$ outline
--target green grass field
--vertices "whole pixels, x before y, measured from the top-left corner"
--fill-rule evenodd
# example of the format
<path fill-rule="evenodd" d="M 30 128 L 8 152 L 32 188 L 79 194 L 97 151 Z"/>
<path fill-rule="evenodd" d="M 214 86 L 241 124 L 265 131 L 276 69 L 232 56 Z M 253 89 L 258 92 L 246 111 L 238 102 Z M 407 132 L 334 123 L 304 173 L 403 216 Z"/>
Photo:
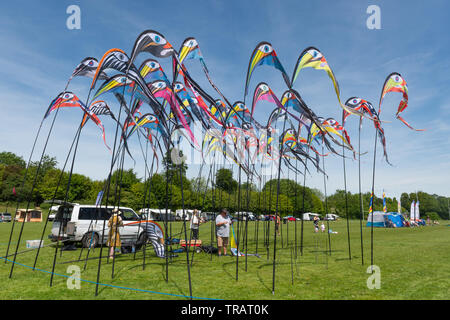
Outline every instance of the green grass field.
<path fill-rule="evenodd" d="M 371 275 L 366 272 L 370 262 L 370 228 L 363 227 L 364 249 L 364 265 L 361 264 L 361 255 L 359 221 L 351 221 L 350 228 L 352 260 L 348 260 L 348 252 L 346 221 L 330 222 L 330 228 L 339 233 L 331 235 L 331 255 L 327 255 L 327 233 L 313 234 L 312 222 L 304 222 L 304 253 L 291 261 L 291 248 L 294 248 L 295 222 L 289 222 L 289 247 L 287 243 L 287 225 L 282 225 L 283 247 L 280 237 L 277 242 L 277 253 L 275 295 L 272 294 L 273 252 L 273 223 L 271 223 L 270 247 L 269 254 L 263 244 L 263 223 L 259 221 L 259 238 L 258 251 L 260 258 L 248 256 L 246 272 L 245 257 L 239 257 L 239 278 L 236 282 L 236 257 L 223 257 L 211 256 L 205 253 L 195 254 L 191 270 L 192 292 L 193 297 L 220 299 L 258 300 L 277 299 L 286 300 L 323 299 L 450 299 L 450 229 L 447 221 L 441 221 L 441 226 L 430 226 L 418 228 L 374 229 L 374 264 L 381 268 L 381 289 L 368 289 L 367 280 Z M 112 280 L 112 263 L 103 258 L 100 281 L 99 292 L 95 297 L 95 283 L 81 281 L 81 289 L 68 289 L 66 276 L 72 275 L 66 269 L 71 265 L 78 265 L 81 269 L 81 279 L 96 282 L 98 259 L 88 259 L 86 270 L 82 271 L 86 262 L 64 263 L 78 259 L 81 249 L 58 253 L 53 286 L 49 286 L 50 274 L 17 264 L 14 268 L 13 278 L 9 279 L 11 264 L 0 259 L 1 299 L 188 299 L 184 297 L 158 294 L 154 292 L 185 296 L 189 295 L 188 277 L 185 253 L 180 253 L 169 265 L 169 279 L 165 281 L 165 260 L 156 257 L 150 244 L 147 248 L 145 270 L 143 266 L 143 253 L 121 255 L 117 257 L 115 264 L 115 275 Z M 46 238 L 45 246 L 42 250 L 36 267 L 41 270 L 51 271 L 55 248 Z M 44 223 L 26 223 L 18 252 L 26 251 L 25 240 L 39 239 Z M 12 223 L 0 223 L 0 255 L 5 254 Z M 17 262 L 29 266 L 33 265 L 36 249 L 17 255 Z M 249 222 L 249 253 L 256 253 L 255 230 L 257 222 Z M 200 226 L 200 237 L 206 244 L 210 244 L 210 222 Z M 17 238 L 22 224 L 16 223 L 12 247 L 9 253 L 14 253 Z M 173 234 L 181 231 L 182 223 L 178 222 L 172 225 Z M 90 257 L 99 257 L 100 247 L 90 252 Z M 299 243 L 301 222 L 297 222 L 297 238 Z M 139 291 L 113 287 L 108 285 L 144 290 Z M 108 253 L 104 248 L 103 255 Z"/>

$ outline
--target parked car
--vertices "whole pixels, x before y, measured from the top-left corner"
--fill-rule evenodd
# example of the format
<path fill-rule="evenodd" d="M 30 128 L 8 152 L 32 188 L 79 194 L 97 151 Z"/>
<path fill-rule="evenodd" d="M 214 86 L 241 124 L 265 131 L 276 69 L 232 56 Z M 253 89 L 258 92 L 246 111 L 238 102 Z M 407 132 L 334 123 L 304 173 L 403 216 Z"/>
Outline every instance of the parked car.
<path fill-rule="evenodd" d="M 105 244 L 107 240 L 109 230 L 107 222 L 111 216 L 113 207 L 112 206 L 104 207 L 98 207 L 94 205 L 84 205 L 67 203 L 60 206 L 56 215 L 49 237 L 52 241 L 63 240 L 68 240 L 71 242 L 80 242 L 84 247 L 95 246 L 101 243 Z M 138 243 L 143 243 L 145 238 L 143 225 L 146 221 L 141 219 L 131 208 L 123 207 L 119 207 L 124 226 L 119 228 L 122 244 L 124 246 L 129 246 Z"/>
<path fill-rule="evenodd" d="M 12 218 L 11 219 L 11 215 L 12 214 L 4 212 L 6 213 L 0 213 L 0 222 L 11 222 Z"/>

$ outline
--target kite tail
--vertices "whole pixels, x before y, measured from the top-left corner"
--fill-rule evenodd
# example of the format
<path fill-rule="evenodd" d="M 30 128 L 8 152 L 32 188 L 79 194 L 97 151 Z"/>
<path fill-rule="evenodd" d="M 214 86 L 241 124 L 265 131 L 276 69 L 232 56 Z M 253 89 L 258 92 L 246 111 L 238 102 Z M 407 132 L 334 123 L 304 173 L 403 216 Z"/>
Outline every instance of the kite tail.
<path fill-rule="evenodd" d="M 397 115 L 397 119 L 398 119 L 403 122 L 406 126 L 413 130 L 418 131 L 427 131 L 424 129 L 416 129 L 414 128 L 401 117 L 402 116 Z"/>

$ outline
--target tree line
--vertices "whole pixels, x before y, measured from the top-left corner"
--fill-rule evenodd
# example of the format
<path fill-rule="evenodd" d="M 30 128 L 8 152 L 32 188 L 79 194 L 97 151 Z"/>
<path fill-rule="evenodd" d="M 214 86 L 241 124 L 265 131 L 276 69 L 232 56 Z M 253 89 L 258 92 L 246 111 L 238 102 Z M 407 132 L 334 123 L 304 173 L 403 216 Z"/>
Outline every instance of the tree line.
<path fill-rule="evenodd" d="M 66 188 L 69 181 L 69 173 L 63 172 L 58 168 L 56 158 L 45 155 L 39 167 L 39 162 L 31 162 L 28 169 L 23 158 L 10 152 L 0 152 L 0 202 L 23 202 L 31 200 L 34 206 L 39 206 L 45 201 L 55 199 L 88 204 L 94 204 L 100 191 L 109 185 L 108 205 L 119 204 L 138 210 L 142 208 L 168 208 L 172 210 L 181 209 L 183 202 L 185 208 L 196 208 L 205 211 L 217 211 L 224 207 L 228 208 L 231 212 L 240 211 L 249 211 L 259 214 L 275 214 L 277 207 L 277 179 L 247 182 L 245 174 L 240 186 L 230 169 L 221 168 L 211 172 L 209 168 L 204 168 L 205 173 L 202 177 L 190 179 L 186 177 L 187 165 L 174 165 L 168 154 L 162 159 L 163 171 L 159 173 L 154 173 L 149 177 L 139 177 L 133 169 L 115 170 L 109 180 L 93 180 L 85 175 L 74 173 L 70 178 L 70 188 Z M 283 216 L 289 215 L 298 216 L 303 212 L 313 212 L 325 215 L 326 204 L 329 212 L 346 217 L 346 205 L 350 219 L 360 219 L 360 196 L 347 191 L 347 200 L 343 190 L 339 190 L 325 198 L 321 190 L 305 187 L 290 179 L 280 179 L 278 202 L 278 211 Z M 400 199 L 403 212 L 408 212 L 412 201 L 420 200 L 421 217 L 428 216 L 432 219 L 448 219 L 450 198 L 420 191 L 416 193 L 402 193 Z M 397 212 L 397 199 L 386 197 L 386 204 L 388 212 Z M 383 211 L 383 198 L 374 196 L 374 211 Z M 362 194 L 363 211 L 367 214 L 371 193 Z M 24 185 L 21 187 L 25 174 L 26 178 Z M 107 200 L 104 195 L 102 205 Z"/>

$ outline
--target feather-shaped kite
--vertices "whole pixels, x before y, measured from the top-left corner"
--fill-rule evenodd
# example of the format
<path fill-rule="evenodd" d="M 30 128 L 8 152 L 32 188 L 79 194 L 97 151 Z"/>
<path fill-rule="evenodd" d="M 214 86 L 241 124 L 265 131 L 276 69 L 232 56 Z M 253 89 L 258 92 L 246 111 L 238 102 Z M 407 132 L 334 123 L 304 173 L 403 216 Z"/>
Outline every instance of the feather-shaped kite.
<path fill-rule="evenodd" d="M 333 72 L 324 56 L 317 48 L 313 47 L 309 47 L 304 49 L 300 55 L 295 66 L 291 82 L 293 85 L 299 74 L 300 70 L 304 68 L 311 67 L 317 70 L 324 70 L 328 75 L 332 81 L 337 95 L 340 102 L 340 94 L 339 85 L 337 81 Z"/>
<path fill-rule="evenodd" d="M 94 78 L 97 68 L 99 64 L 97 58 L 88 57 L 84 59 L 83 59 L 73 72 L 70 79 L 77 76 L 83 76 L 91 78 Z M 98 79 L 103 80 L 107 78 L 107 76 L 105 72 L 101 71 L 99 74 Z"/>
<path fill-rule="evenodd" d="M 94 99 L 98 98 L 99 96 L 108 92 L 119 93 L 125 95 L 131 96 L 135 94 L 142 98 L 143 98 L 143 93 L 139 95 L 139 88 L 136 91 L 135 82 L 131 79 L 122 74 L 117 75 L 113 76 L 105 81 L 100 87 L 94 95 L 93 98 Z"/>
<path fill-rule="evenodd" d="M 181 102 L 184 108 L 189 108 L 192 114 L 194 114 L 197 119 L 202 122 L 203 128 L 207 129 L 210 127 L 205 118 L 207 114 L 201 112 L 201 108 L 199 108 L 197 99 L 191 97 L 183 84 L 177 81 L 174 85 L 174 90 L 177 96 Z"/>
<path fill-rule="evenodd" d="M 179 73 L 188 73 L 183 63 L 186 60 L 190 60 L 192 59 L 199 60 L 205 75 L 210 84 L 213 88 L 231 108 L 231 104 L 229 101 L 222 93 L 212 80 L 202 54 L 198 43 L 196 39 L 191 36 L 183 41 L 181 48 L 180 48 L 178 56 L 174 55 L 173 63 L 174 77 L 175 82 Z M 190 82 L 194 82 L 190 76 L 188 76 Z M 195 82 L 194 86 L 195 85 L 199 86 Z"/>
<path fill-rule="evenodd" d="M 82 127 L 86 123 L 87 117 L 93 121 L 102 131 L 102 136 L 106 147 L 111 151 L 110 147 L 106 143 L 105 135 L 105 131 L 103 126 L 100 120 L 95 113 L 93 113 L 90 109 L 86 108 L 85 104 L 72 92 L 63 92 L 58 95 L 51 103 L 44 117 L 44 119 L 53 111 L 59 108 L 66 107 L 78 107 L 82 109 L 84 113 L 84 116 L 82 122 Z"/>
<path fill-rule="evenodd" d="M 175 52 L 172 46 L 166 39 L 163 35 L 156 31 L 152 30 L 146 30 L 137 37 L 132 52 L 130 61 L 133 62 L 139 54 L 143 52 L 147 52 L 158 58 L 164 58 L 172 56 Z"/>
<path fill-rule="evenodd" d="M 408 90 L 406 82 L 402 76 L 398 72 L 393 72 L 387 77 L 384 83 L 380 97 L 378 115 L 381 113 L 381 105 L 386 94 L 390 92 L 400 92 L 403 96 L 401 101 L 400 101 L 396 115 L 396 118 L 403 122 L 406 126 L 413 130 L 418 131 L 426 131 L 423 129 L 415 129 L 404 120 L 399 114 L 404 111 L 408 105 Z"/>
<path fill-rule="evenodd" d="M 175 95 L 170 87 L 163 81 L 156 81 L 148 85 L 153 95 L 158 98 L 162 98 L 168 102 L 173 112 L 184 128 L 188 133 L 191 140 L 196 146 L 199 146 L 191 130 L 188 125 L 187 121 L 183 113 Z"/>
<path fill-rule="evenodd" d="M 256 47 L 253 52 L 250 59 L 247 74 L 245 88 L 245 96 L 247 95 L 251 77 L 255 68 L 258 66 L 265 65 L 273 66 L 281 72 L 284 80 L 287 86 L 289 87 L 291 86 L 289 78 L 284 68 L 278 58 L 275 51 L 270 43 L 266 42 L 260 42 Z"/>
<path fill-rule="evenodd" d="M 357 97 L 351 97 L 345 102 L 346 106 L 353 109 L 357 109 L 365 113 L 369 114 L 371 118 L 375 119 L 373 122 L 375 129 L 377 130 L 380 141 L 383 147 L 384 155 L 386 162 L 391 165 L 388 159 L 385 134 L 380 121 L 378 121 L 378 113 L 370 102 L 364 99 Z M 344 110 L 343 117 L 344 124 L 348 114 Z M 362 125 L 362 122 L 359 123 Z"/>
<path fill-rule="evenodd" d="M 324 70 L 332 80 L 339 104 L 342 108 L 350 113 L 360 116 L 369 117 L 366 115 L 356 110 L 346 110 L 346 106 L 341 103 L 340 94 L 340 90 L 338 82 L 332 70 L 324 56 L 320 50 L 314 47 L 308 47 L 302 51 L 297 61 L 292 77 L 291 83 L 293 85 L 299 74 L 302 69 L 310 67 L 317 70 Z"/>
<path fill-rule="evenodd" d="M 84 104 L 74 93 L 70 92 L 62 92 L 51 102 L 44 116 L 44 119 L 48 117 L 52 111 L 53 111 L 59 108 L 66 107 L 77 107 L 81 108 L 84 112 L 88 113 L 88 111 L 85 105 Z"/>
<path fill-rule="evenodd" d="M 180 49 L 178 56 L 180 62 L 183 63 L 184 60 L 195 59 L 199 59 L 203 67 L 207 70 L 206 64 L 205 64 L 203 56 L 200 50 L 199 45 L 196 39 L 192 37 L 189 37 L 184 40 Z"/>
<path fill-rule="evenodd" d="M 122 73 L 126 72 L 130 62 L 128 57 L 124 51 L 120 49 L 114 48 L 109 50 L 105 53 L 100 61 L 95 73 L 91 86 L 91 90 L 94 88 L 97 81 L 100 77 L 101 73 L 108 69 L 113 69 Z"/>
<path fill-rule="evenodd" d="M 309 127 L 309 124 L 300 118 L 296 116 L 287 110 L 282 104 L 271 89 L 266 83 L 262 82 L 257 85 L 253 97 L 252 106 L 250 114 L 254 122 L 258 125 L 256 121 L 253 116 L 255 110 L 255 106 L 258 101 L 263 100 L 267 101 L 276 105 L 279 110 L 283 110 L 283 112 L 279 111 L 276 114 L 272 113 L 268 120 L 275 119 L 271 116 L 275 114 L 277 119 L 281 116 L 285 116 L 287 121 L 292 124 L 290 117 L 300 122 L 304 125 Z M 269 120 L 268 124 L 269 126 L 271 122 Z"/>
<path fill-rule="evenodd" d="M 165 81 L 168 85 L 170 85 L 170 81 L 168 79 L 161 66 L 156 60 L 152 59 L 146 59 L 148 60 L 144 61 L 139 69 L 140 70 L 140 74 L 146 83 L 150 83 L 159 80 Z"/>
<path fill-rule="evenodd" d="M 83 127 L 89 117 L 93 115 L 97 116 L 104 115 L 109 115 L 113 120 L 117 121 L 117 120 L 105 101 L 101 100 L 97 101 L 95 101 L 91 104 L 89 110 L 88 108 L 88 113 L 85 113 L 81 124 Z"/>
<path fill-rule="evenodd" d="M 226 116 L 225 121 L 227 123 L 231 123 L 236 126 L 242 127 L 244 123 L 248 123 L 249 125 L 248 121 L 251 121 L 251 117 L 250 112 L 243 102 L 239 101 L 238 101 L 234 103 L 232 107 L 228 112 Z"/>

